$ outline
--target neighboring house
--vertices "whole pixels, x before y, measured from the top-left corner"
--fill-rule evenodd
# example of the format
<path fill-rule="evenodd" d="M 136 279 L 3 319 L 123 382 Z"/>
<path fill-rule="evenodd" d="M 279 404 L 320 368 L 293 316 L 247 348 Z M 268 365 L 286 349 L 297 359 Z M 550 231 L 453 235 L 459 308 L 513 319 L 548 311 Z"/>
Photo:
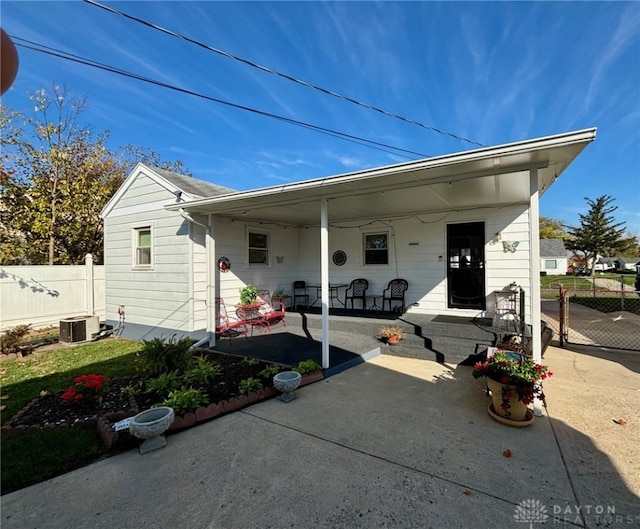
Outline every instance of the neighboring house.
<path fill-rule="evenodd" d="M 568 266 L 568 262 L 567 255 L 563 240 L 558 238 L 559 239 L 540 239 L 540 271 L 549 275 L 553 275 L 566 274 Z"/>
<path fill-rule="evenodd" d="M 505 289 L 514 280 L 526 293 L 526 321 L 532 326 L 534 358 L 540 355 L 539 238 L 539 198 L 595 137 L 595 128 L 296 183 L 237 192 L 139 164 L 104 209 L 107 321 L 116 324 L 118 306 L 125 306 L 125 337 L 145 338 L 176 333 L 215 342 L 215 298 L 221 296 L 231 308 L 239 299 L 239 289 L 247 284 L 291 294 L 294 279 L 323 286 L 323 363 L 329 364 L 328 308 L 329 284 L 346 284 L 358 277 L 368 278 L 370 294 L 380 294 L 392 278 L 404 278 L 410 283 L 405 302 L 409 312 L 471 316 L 492 314 L 493 291 Z"/>
<path fill-rule="evenodd" d="M 613 258 L 614 271 L 635 271 L 638 258 L 637 256 L 618 256 Z"/>
<path fill-rule="evenodd" d="M 631 256 L 615 256 L 613 257 L 599 257 L 596 262 L 595 269 L 596 271 L 605 272 L 630 271 L 635 271 L 636 267 L 637 257 Z"/>

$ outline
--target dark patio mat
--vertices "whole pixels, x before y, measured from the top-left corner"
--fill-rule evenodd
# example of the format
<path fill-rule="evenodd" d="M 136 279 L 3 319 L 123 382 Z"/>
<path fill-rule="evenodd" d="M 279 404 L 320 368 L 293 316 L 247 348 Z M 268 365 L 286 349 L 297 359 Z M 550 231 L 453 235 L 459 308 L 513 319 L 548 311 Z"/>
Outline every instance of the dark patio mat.
<path fill-rule="evenodd" d="M 474 323 L 473 317 L 465 316 L 443 315 L 438 315 L 433 318 L 432 322 L 443 323 L 454 323 L 463 324 Z"/>
<path fill-rule="evenodd" d="M 255 334 L 251 337 L 246 338 L 242 337 L 236 338 L 231 341 L 225 339 L 218 341 L 214 350 L 231 354 L 250 357 L 272 362 L 293 366 L 304 360 L 311 359 L 322 365 L 322 346 L 320 341 L 287 332 L 274 332 L 269 334 Z M 331 368 L 350 362 L 358 361 L 360 355 L 355 352 L 336 346 L 330 346 L 330 364 Z"/>

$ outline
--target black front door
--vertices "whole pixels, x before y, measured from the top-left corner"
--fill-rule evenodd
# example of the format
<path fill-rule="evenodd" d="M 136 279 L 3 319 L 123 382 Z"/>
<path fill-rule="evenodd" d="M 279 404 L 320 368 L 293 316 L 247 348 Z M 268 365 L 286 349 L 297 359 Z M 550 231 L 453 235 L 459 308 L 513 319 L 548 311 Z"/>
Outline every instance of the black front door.
<path fill-rule="evenodd" d="M 448 308 L 475 309 L 485 309 L 486 304 L 485 293 L 484 251 L 485 239 L 485 233 L 484 222 L 474 222 L 470 223 L 451 224 L 447 225 L 447 268 L 448 290 Z"/>

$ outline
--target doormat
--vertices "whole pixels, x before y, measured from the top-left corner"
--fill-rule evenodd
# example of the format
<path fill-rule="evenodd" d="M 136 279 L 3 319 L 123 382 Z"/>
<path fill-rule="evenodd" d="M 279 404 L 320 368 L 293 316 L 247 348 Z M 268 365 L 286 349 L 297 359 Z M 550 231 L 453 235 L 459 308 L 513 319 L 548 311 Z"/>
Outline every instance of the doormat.
<path fill-rule="evenodd" d="M 433 322 L 442 323 L 449 323 L 466 324 L 473 323 L 473 317 L 465 316 L 443 315 L 438 315 L 432 319 Z"/>

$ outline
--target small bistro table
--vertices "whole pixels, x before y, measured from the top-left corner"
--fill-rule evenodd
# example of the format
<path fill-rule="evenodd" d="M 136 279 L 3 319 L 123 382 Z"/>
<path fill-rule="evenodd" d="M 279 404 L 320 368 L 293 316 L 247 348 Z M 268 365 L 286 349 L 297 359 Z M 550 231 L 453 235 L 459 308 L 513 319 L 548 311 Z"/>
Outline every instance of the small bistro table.
<path fill-rule="evenodd" d="M 378 303 L 377 300 L 383 298 L 383 294 L 368 294 L 367 292 L 366 296 L 366 300 L 367 299 L 373 300 L 372 301 L 371 305 L 367 308 L 365 306 L 365 309 L 371 311 L 375 310 L 378 314 L 382 308 Z"/>
<path fill-rule="evenodd" d="M 239 304 L 235 305 L 236 309 L 236 313 L 239 319 L 251 328 L 251 337 L 253 334 L 253 328 L 258 327 L 261 332 L 270 332 L 269 322 L 266 316 L 263 315 L 260 310 L 266 303 L 260 301 L 249 304 Z"/>
<path fill-rule="evenodd" d="M 329 288 L 330 306 L 333 307 L 333 300 L 336 299 L 341 305 L 345 306 L 344 302 L 340 300 L 338 293 L 340 288 L 345 288 L 349 286 L 346 284 L 329 284 Z M 307 285 L 307 288 L 316 289 L 316 296 L 314 300 L 310 305 L 311 306 L 315 305 L 321 297 L 322 287 L 321 285 Z"/>

